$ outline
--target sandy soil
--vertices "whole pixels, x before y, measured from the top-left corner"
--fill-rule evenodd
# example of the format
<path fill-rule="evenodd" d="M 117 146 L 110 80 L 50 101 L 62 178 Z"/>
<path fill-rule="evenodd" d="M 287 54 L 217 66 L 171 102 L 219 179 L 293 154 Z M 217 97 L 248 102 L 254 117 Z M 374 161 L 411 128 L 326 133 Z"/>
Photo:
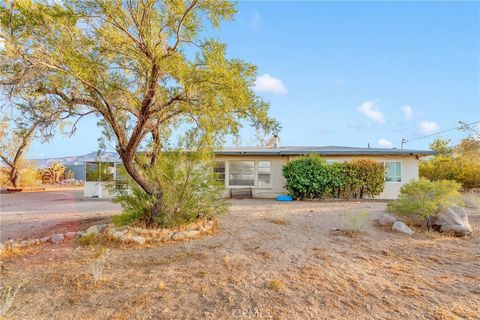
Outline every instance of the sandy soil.
<path fill-rule="evenodd" d="M 53 233 L 83 230 L 91 224 L 103 219 L 109 219 L 112 214 L 120 212 L 120 206 L 106 199 L 92 199 L 83 197 L 83 190 L 66 190 L 61 190 L 41 192 L 15 193 L 0 193 L 0 241 L 4 242 L 9 239 L 20 240 L 32 238 L 40 238 L 44 236 L 49 236 Z"/>
<path fill-rule="evenodd" d="M 231 213 L 220 218 L 217 233 L 200 239 L 143 248 L 109 246 L 105 249 L 92 247 L 79 247 L 72 242 L 59 246 L 49 245 L 2 258 L 0 284 L 16 286 L 23 277 L 24 284 L 18 292 L 8 315 L 8 319 L 480 319 L 480 212 L 469 211 L 475 236 L 463 239 L 423 232 L 408 236 L 370 225 L 363 234 L 347 234 L 331 230 L 340 225 L 338 215 L 349 210 L 367 209 L 373 216 L 384 211 L 385 202 L 304 202 L 284 203 L 262 200 L 238 200 L 232 202 Z"/>

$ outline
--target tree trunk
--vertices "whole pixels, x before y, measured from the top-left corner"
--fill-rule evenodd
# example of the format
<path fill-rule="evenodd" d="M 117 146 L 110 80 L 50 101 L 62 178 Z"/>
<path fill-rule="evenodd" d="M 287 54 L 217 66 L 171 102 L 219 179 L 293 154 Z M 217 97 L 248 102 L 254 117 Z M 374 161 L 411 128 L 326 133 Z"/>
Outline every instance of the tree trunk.
<path fill-rule="evenodd" d="M 142 174 L 141 170 L 135 162 L 134 164 L 134 160 L 129 161 L 129 160 L 124 158 L 123 154 L 120 154 L 122 161 L 124 165 L 125 169 L 132 178 L 147 194 L 156 198 L 156 200 L 146 220 L 148 224 L 152 225 L 154 221 L 154 218 L 160 215 L 163 202 L 163 194 L 159 188 L 159 187 L 150 181 Z"/>
<path fill-rule="evenodd" d="M 12 183 L 13 187 L 17 188 L 19 185 L 20 176 L 19 171 L 16 167 L 12 167 L 10 171 L 10 182 Z"/>

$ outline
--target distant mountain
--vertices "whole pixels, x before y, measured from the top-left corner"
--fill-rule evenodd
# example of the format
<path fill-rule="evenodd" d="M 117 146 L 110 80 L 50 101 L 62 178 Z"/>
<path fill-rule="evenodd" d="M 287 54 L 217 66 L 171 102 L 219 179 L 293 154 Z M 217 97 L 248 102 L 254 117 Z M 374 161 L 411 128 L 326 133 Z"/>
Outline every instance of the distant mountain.
<path fill-rule="evenodd" d="M 81 165 L 89 161 L 94 161 L 117 162 L 121 162 L 119 155 L 115 152 L 102 152 L 99 154 L 96 152 L 92 152 L 87 154 L 79 156 L 71 156 L 54 158 L 38 159 L 30 159 L 35 162 L 40 169 L 48 167 L 53 163 L 58 163 L 66 165 Z"/>

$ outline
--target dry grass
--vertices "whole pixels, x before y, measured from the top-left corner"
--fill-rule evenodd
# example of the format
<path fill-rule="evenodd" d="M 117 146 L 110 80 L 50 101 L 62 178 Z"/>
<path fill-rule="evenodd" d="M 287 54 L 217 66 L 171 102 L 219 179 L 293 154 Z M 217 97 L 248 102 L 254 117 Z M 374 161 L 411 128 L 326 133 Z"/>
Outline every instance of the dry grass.
<path fill-rule="evenodd" d="M 271 290 L 278 291 L 282 290 L 284 288 L 284 284 L 281 280 L 275 279 L 271 279 L 273 280 L 268 281 L 266 285 L 267 288 Z"/>
<path fill-rule="evenodd" d="M 119 246 L 107 241 L 79 247 L 74 241 L 56 245 L 45 245 L 19 255 L 2 256 L 0 267 L 0 286 L 16 284 L 22 275 L 31 280 L 18 291 L 6 317 L 12 319 L 230 319 L 236 314 L 262 314 L 265 318 L 278 319 L 479 319 L 480 311 L 480 227 L 479 211 L 468 211 L 474 235 L 464 239 L 425 233 L 409 236 L 366 225 L 360 236 L 346 237 L 340 233 L 331 233 L 332 228 L 338 227 L 338 214 L 365 209 L 373 216 L 384 211 L 386 204 L 378 202 L 296 202 L 285 204 L 269 201 L 239 200 L 233 202 L 230 214 L 222 217 L 216 234 L 189 241 L 144 246 Z M 278 227 L 271 223 L 273 209 L 277 206 L 289 223 Z"/>

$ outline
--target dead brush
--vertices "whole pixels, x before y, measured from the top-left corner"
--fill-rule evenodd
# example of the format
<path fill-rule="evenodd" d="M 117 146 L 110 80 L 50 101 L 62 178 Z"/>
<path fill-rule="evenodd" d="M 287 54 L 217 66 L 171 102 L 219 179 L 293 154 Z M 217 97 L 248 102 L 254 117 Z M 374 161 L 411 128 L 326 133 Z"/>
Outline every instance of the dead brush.
<path fill-rule="evenodd" d="M 93 279 L 94 285 L 97 285 L 98 283 L 106 281 L 106 278 L 104 274 L 105 268 L 105 247 L 101 246 L 100 246 L 96 248 L 96 249 L 93 257 L 88 265 L 89 272 L 91 275 Z"/>
<path fill-rule="evenodd" d="M 480 207 L 480 195 L 472 191 L 471 191 L 463 194 L 462 195 L 462 200 L 467 208 L 475 209 L 479 209 Z"/>
<path fill-rule="evenodd" d="M 283 282 L 281 280 L 277 279 L 273 279 L 269 281 L 268 281 L 266 285 L 267 288 L 271 290 L 278 291 L 282 290 L 285 287 Z"/>
<path fill-rule="evenodd" d="M 24 283 L 22 278 L 20 278 L 19 282 L 15 288 L 11 286 L 7 285 L 3 286 L 0 287 L 0 319 L 3 319 L 7 314 L 13 303 L 15 299 L 16 295 Z"/>
<path fill-rule="evenodd" d="M 273 223 L 279 225 L 287 225 L 289 222 L 287 218 L 287 213 L 283 208 L 275 207 L 270 211 L 270 214 L 268 220 Z"/>
<path fill-rule="evenodd" d="M 363 209 L 357 212 L 352 212 L 348 211 L 343 213 L 339 215 L 338 219 L 339 227 L 335 230 L 347 235 L 353 235 L 363 233 L 371 222 L 372 218 L 370 214 L 367 210 Z"/>

